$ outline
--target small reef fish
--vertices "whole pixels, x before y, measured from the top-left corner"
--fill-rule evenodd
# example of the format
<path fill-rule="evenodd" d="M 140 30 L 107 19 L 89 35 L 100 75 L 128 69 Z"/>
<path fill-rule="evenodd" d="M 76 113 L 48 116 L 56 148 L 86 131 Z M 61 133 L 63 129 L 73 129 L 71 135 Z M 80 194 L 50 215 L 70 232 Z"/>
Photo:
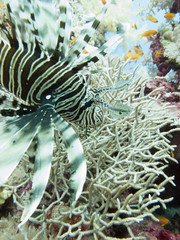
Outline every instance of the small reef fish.
<path fill-rule="evenodd" d="M 172 150 L 171 151 L 171 157 L 174 158 L 174 154 Z"/>
<path fill-rule="evenodd" d="M 164 226 L 170 223 L 170 220 L 164 217 L 158 217 L 156 218 L 160 221 L 158 223 L 162 226 Z"/>
<path fill-rule="evenodd" d="M 70 40 L 70 44 L 72 44 L 76 42 L 77 38 L 78 37 L 74 37 L 74 38 Z"/>
<path fill-rule="evenodd" d="M 108 2 L 105 0 L 101 0 L 104 5 Z"/>
<path fill-rule="evenodd" d="M 125 61 L 130 58 L 130 59 L 135 61 L 140 58 L 140 55 L 139 55 L 135 53 L 129 53 L 125 55 L 124 56 Z"/>
<path fill-rule="evenodd" d="M 133 27 L 131 28 L 137 29 L 137 24 L 136 23 L 130 26 Z"/>
<path fill-rule="evenodd" d="M 136 54 L 137 54 L 141 56 L 144 54 L 142 50 L 138 48 L 133 48 Z"/>
<path fill-rule="evenodd" d="M 85 48 L 82 52 L 83 54 L 87 54 L 88 52 Z"/>
<path fill-rule="evenodd" d="M 145 32 L 142 34 L 142 37 L 146 37 L 148 40 L 152 38 L 154 35 L 158 34 L 158 31 L 154 30 L 149 30 Z"/>
<path fill-rule="evenodd" d="M 0 7 L 4 7 L 6 6 L 2 3 L 0 3 Z"/>
<path fill-rule="evenodd" d="M 160 49 L 160 51 L 156 51 L 154 56 L 156 57 L 154 58 L 159 58 L 161 54 L 162 56 L 163 54 L 162 50 L 164 49 Z"/>
<path fill-rule="evenodd" d="M 155 17 L 149 16 L 148 16 L 145 18 L 152 22 L 157 23 L 158 21 Z"/>
<path fill-rule="evenodd" d="M 171 19 L 175 17 L 177 15 L 172 13 L 168 13 L 163 16 L 167 19 Z"/>

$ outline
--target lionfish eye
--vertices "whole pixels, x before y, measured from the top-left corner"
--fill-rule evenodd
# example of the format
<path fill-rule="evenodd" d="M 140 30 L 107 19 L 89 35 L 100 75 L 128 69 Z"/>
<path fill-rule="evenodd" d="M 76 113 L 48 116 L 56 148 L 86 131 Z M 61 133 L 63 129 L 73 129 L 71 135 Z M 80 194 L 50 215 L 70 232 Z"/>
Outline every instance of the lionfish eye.
<path fill-rule="evenodd" d="M 85 103 L 85 108 L 87 108 L 91 106 L 92 105 L 92 101 L 91 100 L 86 102 Z"/>

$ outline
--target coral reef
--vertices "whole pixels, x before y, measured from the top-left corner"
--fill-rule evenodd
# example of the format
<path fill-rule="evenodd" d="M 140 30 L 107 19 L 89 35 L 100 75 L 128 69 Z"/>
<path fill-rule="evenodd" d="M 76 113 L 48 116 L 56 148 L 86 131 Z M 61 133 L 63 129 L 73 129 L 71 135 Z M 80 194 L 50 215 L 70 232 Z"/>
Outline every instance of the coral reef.
<path fill-rule="evenodd" d="M 171 8 L 170 7 L 170 12 L 173 13 L 175 13 L 180 12 L 180 1 L 179 0 L 175 0 Z"/>
<path fill-rule="evenodd" d="M 97 129 L 90 128 L 85 130 L 73 125 L 81 137 L 88 166 L 87 178 L 82 195 L 72 210 L 68 202 L 69 195 L 68 188 L 70 173 L 65 147 L 56 132 L 56 142 L 50 180 L 37 211 L 20 231 L 17 228 L 24 204 L 28 199 L 32 184 L 31 167 L 26 154 L 4 188 L 10 188 L 16 205 L 12 206 L 14 213 L 6 218 L 0 218 L 0 235 L 2 240 L 10 239 L 15 240 L 27 239 L 31 240 L 48 239 L 52 240 L 61 239 L 77 240 L 96 239 L 157 239 L 164 240 L 172 238 L 178 240 L 180 235 L 174 235 L 152 220 L 157 220 L 153 212 L 160 207 L 166 208 L 166 203 L 172 201 L 171 197 L 161 197 L 167 184 L 174 185 L 174 178 L 171 173 L 166 174 L 165 169 L 169 167 L 169 162 L 177 163 L 171 153 L 175 150 L 176 140 L 173 146 L 169 139 L 173 133 L 180 129 L 170 126 L 177 125 L 178 117 L 169 113 L 170 106 L 163 102 L 179 103 L 179 95 L 174 93 L 174 83 L 170 83 L 164 78 L 159 78 L 152 82 L 147 82 L 144 76 L 135 77 L 135 73 L 124 72 L 124 61 L 118 57 L 105 57 L 99 64 L 92 64 L 84 71 L 89 82 L 93 86 L 98 87 L 119 85 L 119 81 L 132 78 L 132 83 L 126 90 L 106 93 L 103 98 L 109 102 L 116 103 L 127 102 L 132 108 L 131 114 L 127 117 L 120 119 L 112 119 L 106 111 L 103 124 Z M 158 76 L 165 76 L 171 68 L 166 59 L 177 60 L 169 57 L 167 49 L 165 50 L 158 35 L 152 43 L 153 59 L 157 51 L 163 51 L 159 58 L 155 59 L 159 70 Z M 153 5 L 162 8 L 171 7 L 174 1 L 151 1 Z M 75 22 L 80 22 L 82 18 L 78 16 Z M 113 20 L 107 17 L 108 25 Z M 73 32 L 78 33 L 79 29 L 75 27 Z M 89 9 L 89 2 L 83 1 Z M 84 11 L 82 7 L 78 12 Z M 170 127 L 164 130 L 166 126 Z"/>
<path fill-rule="evenodd" d="M 159 102 L 167 102 L 173 105 L 176 105 L 179 110 L 180 110 L 180 93 L 177 88 L 177 84 L 176 83 L 167 81 L 167 79 L 165 78 L 158 78 L 158 76 L 155 80 L 149 81 L 147 82 L 145 92 L 148 93 L 152 92 L 154 90 L 158 87 L 159 88 L 161 88 L 161 90 L 151 95 L 154 96 L 159 96 Z M 177 112 L 177 116 L 179 114 L 178 110 Z"/>
<path fill-rule="evenodd" d="M 5 203 L 6 199 L 7 199 L 12 195 L 12 191 L 10 189 L 6 188 L 4 188 L 0 187 L 0 205 L 3 205 Z"/>
<path fill-rule="evenodd" d="M 152 41 L 150 48 L 152 50 L 152 54 L 153 62 L 157 67 L 159 71 L 157 72 L 157 76 L 164 76 L 172 70 L 174 71 L 174 73 L 178 76 L 174 80 L 175 82 L 176 80 L 179 85 L 180 79 L 180 46 L 179 42 L 180 34 L 180 26 L 176 24 L 173 28 L 171 25 L 166 25 L 162 24 L 161 28 L 159 30 L 159 34 Z"/>
<path fill-rule="evenodd" d="M 173 61 L 179 65 L 180 65 L 180 45 L 179 41 L 180 35 L 180 25 L 177 25 L 173 30 L 171 33 L 172 37 L 170 38 L 173 40 L 168 42 L 167 40 L 165 41 L 161 41 L 164 48 L 165 48 L 164 55 L 170 59 L 172 61 Z"/>
<path fill-rule="evenodd" d="M 110 239 L 113 237 L 115 239 L 145 239 L 141 233 L 136 237 L 131 228 L 132 224 L 142 222 L 144 218 L 149 217 L 157 221 L 153 212 L 161 206 L 166 208 L 166 203 L 172 200 L 172 198 L 162 198 L 161 194 L 165 189 L 167 183 L 173 184 L 173 176 L 169 176 L 164 173 L 164 169 L 168 167 L 170 161 L 176 162 L 171 153 L 174 149 L 175 145 L 170 145 L 170 141 L 167 137 L 179 129 L 175 128 L 166 131 L 162 130 L 164 126 L 169 126 L 175 124 L 177 117 L 170 117 L 167 111 L 168 106 L 162 103 L 162 105 L 157 103 L 157 98 L 152 96 L 155 92 L 159 90 L 158 88 L 144 96 L 145 79 L 141 77 L 135 77 L 133 73 L 125 72 L 123 60 L 118 57 L 110 57 L 105 58 L 97 64 L 90 64 L 88 72 L 89 83 L 93 86 L 100 87 L 106 85 L 112 86 L 128 78 L 133 80 L 131 85 L 125 91 L 115 91 L 106 93 L 103 98 L 111 102 L 125 102 L 132 107 L 132 112 L 128 117 L 120 119 L 112 119 L 106 112 L 104 123 L 97 129 L 81 129 L 74 125 L 80 136 L 82 141 L 88 166 L 88 171 L 87 178 L 82 195 L 74 208 L 71 209 L 67 201 L 68 197 L 68 180 L 70 175 L 68 171 L 68 162 L 64 146 L 60 141 L 57 133 L 56 147 L 54 145 L 54 157 L 52 165 L 51 176 L 50 180 L 43 198 L 36 212 L 30 219 L 31 222 L 27 223 L 22 230 L 21 234 L 25 234 L 28 240 L 27 233 L 33 228 L 36 234 L 31 239 L 54 239 Z M 25 161 L 22 161 L 20 167 L 26 166 L 27 171 L 19 184 L 14 184 L 14 181 L 19 182 L 19 177 L 16 169 L 9 184 L 14 192 L 13 197 L 17 206 L 13 224 L 17 225 L 19 220 L 18 216 L 21 214 L 25 201 L 27 201 L 31 187 L 31 171 L 28 165 L 28 159 L 26 155 Z M 8 235 L 7 228 L 4 227 L 3 231 Z M 129 237 L 126 236 L 128 231 Z"/>
<path fill-rule="evenodd" d="M 151 220 L 144 220 L 142 224 L 133 224 L 132 230 L 134 233 L 136 235 L 141 233 L 145 238 L 147 240 L 179 240 L 180 238 L 180 234 L 174 234 L 168 230 L 164 229 L 158 222 L 155 222 Z"/>
<path fill-rule="evenodd" d="M 164 52 L 164 49 L 160 41 L 160 36 L 158 33 L 158 35 L 154 40 L 153 38 L 152 42 L 150 46 L 151 51 L 152 50 L 153 63 L 157 65 L 159 72 L 156 74 L 159 76 L 164 76 L 169 72 L 171 68 L 169 63 L 168 62 L 164 62 L 169 58 L 163 56 Z"/>
<path fill-rule="evenodd" d="M 17 225 L 14 218 L 11 217 L 13 216 L 9 216 L 6 218 L 1 218 L 0 223 L 0 236 L 1 240 L 9 240 L 7 239 L 16 240 L 24 240 L 26 235 L 26 239 L 32 240 L 38 234 L 38 230 L 36 228 L 32 227 L 28 227 L 25 231 L 25 233 L 22 233 L 18 231 Z M 39 237 L 43 238 L 43 237 L 42 233 Z"/>
<path fill-rule="evenodd" d="M 103 21 L 102 25 L 104 25 L 107 29 L 107 31 L 113 31 L 113 28 L 118 25 L 116 24 L 119 22 L 123 23 L 124 22 L 128 22 L 129 20 L 130 15 L 129 14 L 129 9 L 131 8 L 132 4 L 133 1 L 131 0 L 124 1 L 116 0 L 116 4 L 112 4 L 108 9 L 106 16 L 106 17 Z M 80 2 L 82 5 L 85 13 L 90 15 L 94 14 L 98 14 L 103 5 L 103 2 L 100 0 L 99 1 L 93 0 L 87 2 L 86 0 L 80 0 Z M 122 10 L 123 8 L 123 12 Z"/>
<path fill-rule="evenodd" d="M 156 7 L 160 10 L 161 9 L 171 9 L 175 1 L 176 0 L 165 0 L 167 1 L 161 0 L 150 0 L 152 7 Z"/>

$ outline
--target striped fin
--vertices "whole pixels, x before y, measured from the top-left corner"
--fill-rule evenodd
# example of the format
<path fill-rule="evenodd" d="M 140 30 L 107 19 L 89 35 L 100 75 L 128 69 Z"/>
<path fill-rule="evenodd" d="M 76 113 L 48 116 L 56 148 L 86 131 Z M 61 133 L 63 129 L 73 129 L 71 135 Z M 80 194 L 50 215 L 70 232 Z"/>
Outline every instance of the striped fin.
<path fill-rule="evenodd" d="M 1 134 L 0 143 L 0 185 L 1 185 L 5 182 L 16 167 L 25 152 L 29 146 L 37 131 L 39 126 L 42 115 L 42 114 L 39 110 L 38 112 L 27 114 L 27 115 L 10 120 L 1 123 L 0 128 L 0 136 Z"/>
<path fill-rule="evenodd" d="M 57 18 L 55 12 L 56 14 L 56 9 L 54 4 L 52 0 L 45 0 L 47 1 L 41 0 L 31 0 L 32 8 L 33 6 L 33 11 L 31 14 L 31 19 L 33 20 L 33 24 L 36 34 L 36 38 L 38 42 L 42 43 L 44 50 L 45 48 L 48 52 L 50 56 L 51 55 L 56 47 L 58 38 L 58 30 L 59 28 Z"/>
<path fill-rule="evenodd" d="M 65 146 L 67 152 L 71 170 L 71 176 L 69 186 L 70 184 L 70 189 L 72 192 L 71 199 L 71 203 L 75 202 L 79 197 L 81 194 L 86 178 L 86 170 L 87 172 L 86 161 L 83 153 L 83 149 L 81 144 L 75 132 L 71 126 L 66 122 L 56 113 L 54 113 L 54 123 L 57 129 L 60 133 L 60 135 Z"/>
<path fill-rule="evenodd" d="M 14 24 L 15 28 L 15 37 L 18 41 L 19 47 L 23 48 L 23 42 L 27 43 L 28 45 L 30 44 L 34 44 L 36 40 L 42 51 L 47 55 L 47 51 L 43 45 L 43 43 L 40 38 L 38 34 L 38 29 L 37 31 L 34 17 L 33 0 L 13 0 L 8 3 L 8 8 L 12 23 Z"/>
<path fill-rule="evenodd" d="M 56 49 L 56 54 L 58 50 L 61 54 L 61 59 L 65 57 L 66 53 L 69 43 L 71 27 L 71 8 L 66 0 L 57 1 L 48 0 L 44 1 L 40 0 L 14 0 L 9 3 L 9 10 L 13 24 L 15 25 L 17 37 L 19 42 L 23 41 L 27 43 L 31 42 L 32 44 L 36 39 L 44 53 L 51 55 Z"/>
<path fill-rule="evenodd" d="M 73 62 L 79 57 L 79 56 L 93 35 L 95 31 L 99 25 L 106 12 L 109 5 L 110 4 L 105 4 L 101 11 L 95 18 L 93 22 L 91 23 L 86 24 L 86 28 L 83 29 L 78 37 L 76 41 L 70 49 L 68 53 L 67 59 L 68 57 L 72 63 Z M 89 26 L 90 25 L 92 26 Z"/>
<path fill-rule="evenodd" d="M 59 35 L 58 40 L 57 48 L 61 54 L 61 59 L 65 58 L 67 55 L 68 47 L 69 47 L 71 28 L 71 17 L 72 19 L 71 12 L 71 8 L 67 0 L 60 0 L 62 1 L 57 1 L 55 2 L 55 6 L 57 10 L 58 26 L 59 26 L 58 35 Z"/>
<path fill-rule="evenodd" d="M 74 60 L 73 66 L 81 69 L 83 67 L 81 66 L 87 65 L 87 63 L 91 61 L 96 62 L 100 59 L 101 56 L 105 56 L 107 54 L 111 53 L 122 41 L 122 37 L 116 34 L 112 37 L 105 43 L 100 47 L 87 54 L 87 56 L 83 57 L 81 57 L 75 61 Z"/>
<path fill-rule="evenodd" d="M 37 151 L 34 166 L 34 171 L 32 179 L 32 188 L 29 201 L 25 207 L 21 220 L 22 221 L 19 226 L 20 227 L 27 221 L 34 212 L 39 204 L 41 199 L 43 195 L 49 178 L 51 167 L 51 163 L 53 151 L 53 147 L 54 139 L 53 137 L 54 133 L 54 129 L 52 125 L 52 118 L 51 120 L 52 110 L 48 107 L 44 112 L 43 121 L 42 119 L 41 125 L 38 131 Z"/>
<path fill-rule="evenodd" d="M 20 45 L 22 42 L 23 41 L 27 43 L 31 42 L 31 43 L 35 42 L 35 36 L 31 33 L 33 30 L 31 22 L 32 22 L 31 19 L 32 6 L 30 1 L 26 0 L 12 0 L 14 1 L 10 1 L 8 5 L 7 4 L 8 8 L 12 23 L 14 24 L 15 28 L 16 37 Z"/>

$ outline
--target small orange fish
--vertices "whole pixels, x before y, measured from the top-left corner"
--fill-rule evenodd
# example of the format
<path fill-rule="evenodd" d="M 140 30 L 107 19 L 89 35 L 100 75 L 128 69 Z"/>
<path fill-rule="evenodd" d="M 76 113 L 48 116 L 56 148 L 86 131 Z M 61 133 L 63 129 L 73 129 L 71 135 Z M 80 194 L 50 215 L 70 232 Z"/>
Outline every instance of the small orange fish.
<path fill-rule="evenodd" d="M 0 7 L 4 7 L 5 5 L 2 3 L 0 3 Z"/>
<path fill-rule="evenodd" d="M 162 226 L 164 226 L 170 223 L 170 220 L 164 217 L 158 217 L 156 218 L 160 221 L 158 223 Z"/>
<path fill-rule="evenodd" d="M 75 42 L 77 39 L 77 37 L 74 37 L 74 38 L 70 40 L 70 44 L 76 43 Z"/>
<path fill-rule="evenodd" d="M 174 154 L 172 150 L 171 151 L 171 157 L 174 158 Z"/>
<path fill-rule="evenodd" d="M 88 52 L 85 48 L 82 52 L 83 54 L 87 54 Z"/>
<path fill-rule="evenodd" d="M 113 28 L 114 27 L 113 22 L 112 20 L 110 23 L 111 28 Z"/>
<path fill-rule="evenodd" d="M 131 49 L 129 49 L 128 51 L 130 54 L 131 50 Z"/>
<path fill-rule="evenodd" d="M 156 51 L 154 56 L 156 57 L 154 58 L 159 58 L 161 54 L 162 56 L 163 54 L 162 50 L 163 50 L 161 47 L 160 51 Z"/>
<path fill-rule="evenodd" d="M 141 18 L 142 21 L 144 21 L 144 18 Z"/>
<path fill-rule="evenodd" d="M 137 24 L 136 23 L 130 26 L 133 27 L 131 28 L 137 29 Z"/>
<path fill-rule="evenodd" d="M 155 17 L 149 16 L 148 16 L 145 18 L 152 22 L 157 23 L 158 21 Z"/>
<path fill-rule="evenodd" d="M 125 61 L 130 58 L 130 59 L 135 61 L 140 58 L 140 55 L 139 55 L 135 53 L 129 53 L 125 55 L 124 56 Z"/>
<path fill-rule="evenodd" d="M 174 17 L 177 15 L 172 13 L 168 13 L 164 15 L 165 18 L 170 19 L 174 18 Z"/>
<path fill-rule="evenodd" d="M 108 2 L 105 0 L 101 0 L 104 5 Z"/>
<path fill-rule="evenodd" d="M 144 54 L 142 50 L 138 48 L 134 48 L 135 53 L 141 56 Z"/>
<path fill-rule="evenodd" d="M 149 30 L 145 32 L 142 34 L 142 37 L 147 37 L 145 38 L 149 39 L 153 36 L 159 33 L 157 32 L 159 31 L 153 30 Z"/>

